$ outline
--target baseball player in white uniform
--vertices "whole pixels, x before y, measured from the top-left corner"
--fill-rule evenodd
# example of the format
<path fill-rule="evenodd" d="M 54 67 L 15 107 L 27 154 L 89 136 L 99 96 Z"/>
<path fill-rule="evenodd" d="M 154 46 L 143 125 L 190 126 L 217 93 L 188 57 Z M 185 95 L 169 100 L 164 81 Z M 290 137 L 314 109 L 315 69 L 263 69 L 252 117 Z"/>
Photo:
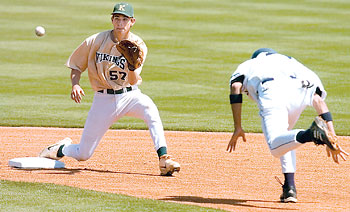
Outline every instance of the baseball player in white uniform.
<path fill-rule="evenodd" d="M 159 164 L 161 175 L 171 175 L 176 171 L 180 171 L 180 166 L 178 162 L 173 161 L 167 153 L 167 146 L 162 123 L 156 106 L 152 100 L 146 95 L 142 93 L 138 87 L 142 81 L 140 75 L 143 65 L 135 70 L 128 67 L 128 63 L 124 56 L 117 50 L 116 45 L 119 41 L 126 39 L 137 43 L 142 49 L 146 59 L 147 48 L 143 40 L 129 30 L 135 23 L 133 7 L 127 3 L 119 3 L 114 6 L 111 18 L 113 29 L 92 35 L 83 41 L 75 50 L 69 58 L 66 64 L 71 70 L 71 78 L 72 86 L 71 97 L 76 103 L 80 103 L 85 94 L 79 83 L 81 75 L 87 68 L 90 82 L 93 90 L 95 91 L 93 103 L 87 117 L 81 139 L 79 144 L 72 144 L 71 139 L 66 138 L 59 142 L 44 149 L 39 156 L 58 160 L 64 156 L 68 156 L 80 161 L 88 160 L 93 154 L 103 136 L 113 123 L 117 121 L 124 116 L 130 116 L 142 119 L 148 126 L 153 143 L 159 157 Z"/>
<path fill-rule="evenodd" d="M 332 117 L 324 100 L 327 94 L 320 80 L 316 74 L 293 58 L 278 53 L 272 49 L 266 48 L 261 48 L 254 52 L 251 59 L 240 64 L 230 79 L 230 100 L 233 116 L 235 129 L 227 148 L 229 152 L 235 150 L 236 144 L 239 136 L 246 142 L 245 133 L 241 125 L 241 118 L 242 96 L 243 92 L 256 102 L 259 108 L 259 114 L 261 118 L 262 129 L 269 148 L 273 156 L 280 158 L 281 165 L 285 180 L 283 186 L 283 192 L 280 198 L 281 202 L 297 202 L 294 174 L 296 170 L 296 158 L 295 149 L 307 142 L 314 142 L 315 144 L 326 145 L 328 156 L 332 155 L 333 159 L 337 164 L 339 155 L 345 161 L 348 154 L 336 143 Z M 302 112 L 308 106 L 313 106 L 319 115 L 308 130 L 293 129 Z"/>

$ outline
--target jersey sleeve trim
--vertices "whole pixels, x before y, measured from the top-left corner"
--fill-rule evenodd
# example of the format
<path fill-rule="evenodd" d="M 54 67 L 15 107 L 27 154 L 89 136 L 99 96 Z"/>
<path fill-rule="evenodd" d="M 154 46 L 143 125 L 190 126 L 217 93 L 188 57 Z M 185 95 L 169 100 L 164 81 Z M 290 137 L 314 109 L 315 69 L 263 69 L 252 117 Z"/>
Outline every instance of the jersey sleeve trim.
<path fill-rule="evenodd" d="M 243 82 L 245 78 L 245 76 L 243 75 L 241 75 L 233 79 L 231 79 L 230 84 L 231 85 L 236 82 L 238 82 L 243 83 Z"/>

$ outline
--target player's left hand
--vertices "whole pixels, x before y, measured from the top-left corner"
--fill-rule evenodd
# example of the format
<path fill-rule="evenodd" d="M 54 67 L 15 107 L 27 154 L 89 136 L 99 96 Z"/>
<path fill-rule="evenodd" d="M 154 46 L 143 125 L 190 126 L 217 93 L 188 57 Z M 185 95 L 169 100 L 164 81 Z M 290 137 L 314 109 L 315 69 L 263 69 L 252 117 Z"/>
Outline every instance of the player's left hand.
<path fill-rule="evenodd" d="M 143 62 L 144 58 L 144 53 L 142 48 L 135 42 L 128 40 L 121 40 L 116 46 L 116 47 L 121 54 L 126 58 L 128 65 L 128 69 L 131 71 L 133 71 L 141 66 Z"/>
<path fill-rule="evenodd" d="M 332 158 L 334 161 L 334 162 L 339 164 L 339 155 L 345 162 L 346 160 L 346 156 L 350 155 L 338 145 L 338 148 L 335 150 L 331 150 L 328 146 L 326 147 L 327 155 L 328 157 L 332 156 Z"/>
<path fill-rule="evenodd" d="M 245 133 L 245 131 L 241 128 L 236 128 L 233 134 L 227 147 L 227 148 L 226 152 L 227 151 L 231 152 L 234 151 L 237 143 L 238 138 L 241 137 L 242 137 L 243 141 L 246 142 Z"/>

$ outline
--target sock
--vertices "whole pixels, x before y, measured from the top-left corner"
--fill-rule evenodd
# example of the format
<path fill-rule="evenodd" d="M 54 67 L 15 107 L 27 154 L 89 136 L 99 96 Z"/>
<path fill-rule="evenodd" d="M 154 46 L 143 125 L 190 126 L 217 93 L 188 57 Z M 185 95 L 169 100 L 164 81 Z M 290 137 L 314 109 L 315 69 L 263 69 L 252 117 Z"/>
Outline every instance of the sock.
<path fill-rule="evenodd" d="M 63 157 L 64 155 L 62 151 L 62 150 L 64 146 L 65 145 L 61 145 L 58 150 L 57 155 L 57 157 Z"/>
<path fill-rule="evenodd" d="M 167 147 L 160 147 L 157 151 L 158 157 L 162 157 L 160 156 L 167 154 Z"/>
<path fill-rule="evenodd" d="M 310 129 L 307 129 L 309 130 L 301 131 L 296 135 L 296 140 L 300 143 L 312 142 L 313 140 L 313 136 Z"/>
<path fill-rule="evenodd" d="M 294 177 L 294 173 L 284 173 L 285 180 L 284 185 L 287 186 L 293 186 L 295 187 Z"/>

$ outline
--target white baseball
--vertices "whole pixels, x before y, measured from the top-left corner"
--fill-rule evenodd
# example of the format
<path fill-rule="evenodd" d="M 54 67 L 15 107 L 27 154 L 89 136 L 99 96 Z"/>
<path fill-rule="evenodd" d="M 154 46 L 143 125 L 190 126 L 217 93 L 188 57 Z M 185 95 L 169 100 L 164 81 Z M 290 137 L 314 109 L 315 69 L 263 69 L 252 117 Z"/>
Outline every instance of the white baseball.
<path fill-rule="evenodd" d="M 35 29 L 35 34 L 40 37 L 41 36 L 45 35 L 45 29 L 41 26 L 37 26 Z"/>

